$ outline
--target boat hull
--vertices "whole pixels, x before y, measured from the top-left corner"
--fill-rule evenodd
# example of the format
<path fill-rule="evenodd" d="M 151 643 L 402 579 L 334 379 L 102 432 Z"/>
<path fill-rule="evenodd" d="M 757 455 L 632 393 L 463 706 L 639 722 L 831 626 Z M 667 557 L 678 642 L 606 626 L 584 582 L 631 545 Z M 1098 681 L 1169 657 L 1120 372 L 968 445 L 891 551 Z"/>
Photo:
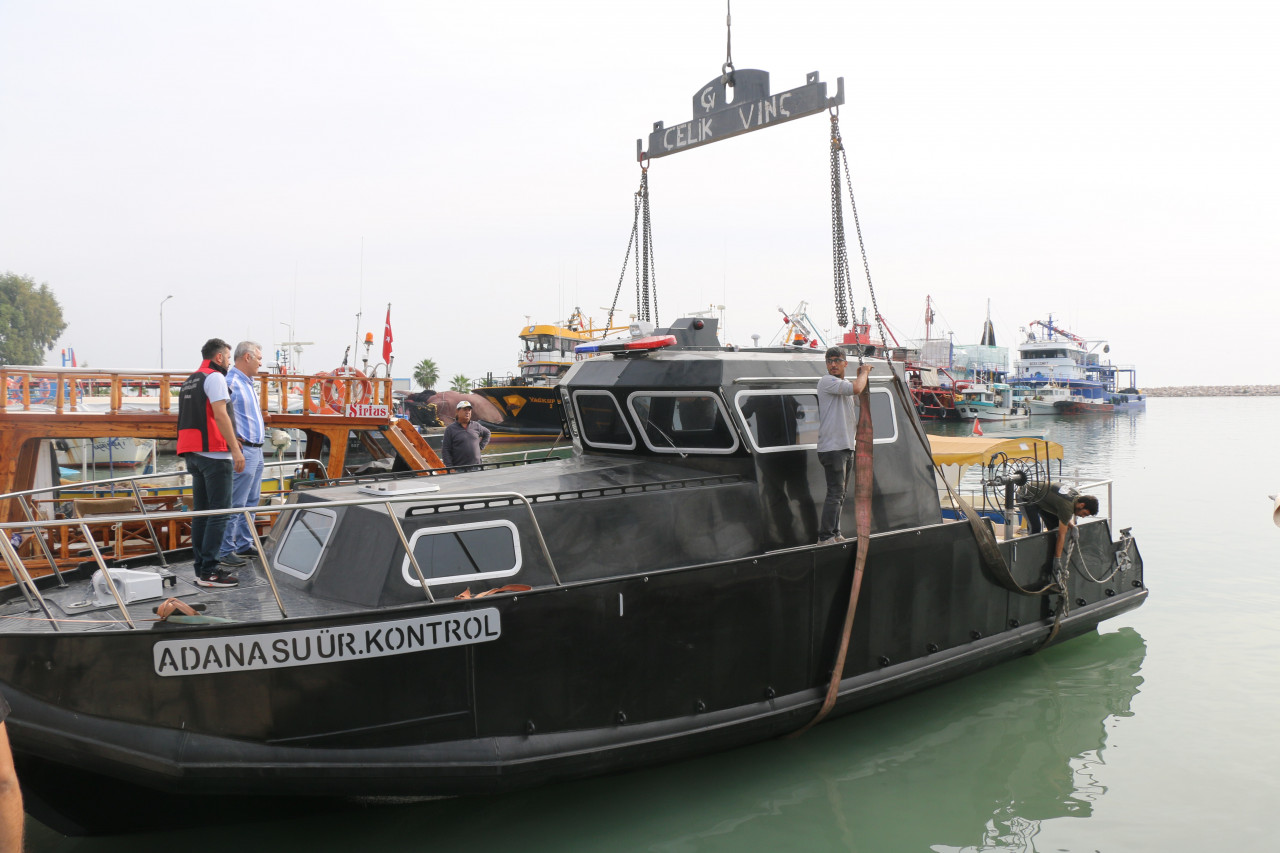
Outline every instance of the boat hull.
<path fill-rule="evenodd" d="M 525 437 L 553 437 L 562 435 L 564 428 L 560 395 L 557 386 L 513 386 L 478 387 L 472 392 L 491 401 L 502 413 L 502 421 L 494 422 L 483 421 L 487 427 L 497 435 L 516 438 Z"/>
<path fill-rule="evenodd" d="M 355 615 L 153 631 L 7 634 L 0 646 L 0 676 L 13 709 L 9 730 L 30 798 L 43 820 L 68 833 L 119 831 L 156 819 L 154 813 L 122 807 L 140 788 L 176 798 L 219 796 L 433 796 L 497 792 L 675 760 L 771 738 L 800 728 L 819 708 L 843 624 L 855 547 L 845 543 L 468 600 L 450 600 Z M 981 560 L 967 524 L 939 524 L 874 536 L 835 712 L 844 714 L 989 667 L 1040 647 L 1049 637 L 1055 601 L 1012 593 L 994 582 Z M 490 641 L 397 655 L 236 672 L 156 672 L 160 645 L 313 628 L 355 638 L 386 619 L 447 614 L 476 616 L 490 609 L 499 633 Z M 1081 525 L 1081 547 L 1092 563 L 1110 563 L 1123 548 L 1123 572 L 1101 584 L 1071 573 L 1072 606 L 1053 638 L 1056 643 L 1092 630 L 1099 622 L 1139 605 L 1146 596 L 1140 556 L 1132 539 L 1113 546 L 1107 521 Z M 1048 533 L 1003 546 L 1013 576 L 1027 586 L 1040 579 L 1050 558 Z M 96 784 L 93 797 L 65 797 L 65 791 Z"/>
<path fill-rule="evenodd" d="M 1061 401 L 1055 404 L 1056 413 L 1068 415 L 1093 414 L 1109 414 L 1115 412 L 1115 407 L 1112 403 L 1100 402 L 1087 402 L 1075 400 Z"/>

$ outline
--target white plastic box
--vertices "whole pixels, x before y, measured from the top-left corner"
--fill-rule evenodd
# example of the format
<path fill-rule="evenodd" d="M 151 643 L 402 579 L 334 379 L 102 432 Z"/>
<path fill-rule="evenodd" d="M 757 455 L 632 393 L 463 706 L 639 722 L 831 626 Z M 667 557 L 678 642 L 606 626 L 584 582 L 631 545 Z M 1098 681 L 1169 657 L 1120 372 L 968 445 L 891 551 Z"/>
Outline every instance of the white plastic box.
<path fill-rule="evenodd" d="M 163 581 L 161 575 L 151 571 L 117 568 L 110 568 L 111 577 L 121 598 L 126 604 L 136 601 L 163 597 Z M 99 605 L 113 605 L 116 601 L 100 568 L 93 574 L 91 582 L 95 600 Z"/>

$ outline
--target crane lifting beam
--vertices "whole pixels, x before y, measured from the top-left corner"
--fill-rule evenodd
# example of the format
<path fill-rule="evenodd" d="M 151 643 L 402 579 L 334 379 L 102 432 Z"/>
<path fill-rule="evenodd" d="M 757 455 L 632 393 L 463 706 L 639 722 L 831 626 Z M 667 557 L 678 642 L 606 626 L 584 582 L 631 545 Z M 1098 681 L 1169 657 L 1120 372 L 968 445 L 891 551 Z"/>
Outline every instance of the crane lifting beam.
<path fill-rule="evenodd" d="M 818 72 L 807 73 L 805 86 L 770 95 L 769 72 L 757 69 L 740 69 L 712 79 L 692 96 L 694 119 L 666 128 L 662 122 L 656 122 L 650 135 L 648 152 L 643 150 L 643 140 L 637 138 L 637 158 L 639 162 L 664 156 L 837 107 L 844 102 L 844 78 L 837 78 L 837 95 L 828 99 L 826 82 L 820 82 Z M 731 95 L 732 101 L 726 101 L 726 95 Z"/>

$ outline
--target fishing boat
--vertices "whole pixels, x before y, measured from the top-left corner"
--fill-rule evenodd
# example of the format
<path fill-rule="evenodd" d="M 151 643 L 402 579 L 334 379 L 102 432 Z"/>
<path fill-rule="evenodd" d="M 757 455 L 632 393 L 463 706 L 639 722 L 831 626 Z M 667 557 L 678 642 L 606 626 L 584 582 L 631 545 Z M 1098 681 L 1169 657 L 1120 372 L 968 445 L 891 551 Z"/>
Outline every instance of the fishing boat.
<path fill-rule="evenodd" d="M 1071 391 L 1067 387 L 1056 382 L 1050 382 L 1039 386 L 1017 383 L 1012 385 L 1021 400 L 1028 408 L 1031 415 L 1051 415 L 1059 413 L 1056 407 L 1056 403 L 1069 400 L 1073 397 Z"/>
<path fill-rule="evenodd" d="M 960 390 L 955 406 L 960 418 L 966 420 L 978 420 L 986 422 L 1008 423 L 1028 420 L 1031 414 L 1029 406 L 1018 397 L 1010 385 L 998 382 L 984 383 L 979 382 L 966 385 Z"/>
<path fill-rule="evenodd" d="M 1146 394 L 1134 387 L 1128 387 L 1110 395 L 1110 400 L 1116 411 L 1140 411 L 1146 409 Z"/>
<path fill-rule="evenodd" d="M 517 374 L 473 389 L 472 393 L 481 396 L 493 404 L 500 413 L 499 419 L 479 417 L 480 422 L 490 429 L 495 439 L 512 438 L 560 437 L 563 433 L 564 425 L 556 386 L 574 364 L 589 356 L 574 351 L 577 346 L 626 329 L 613 326 L 596 327 L 593 321 L 584 317 L 580 308 L 576 308 L 567 320 L 556 324 L 533 324 L 522 327 L 519 337 L 522 343 Z"/>
<path fill-rule="evenodd" d="M 146 467 L 148 463 L 154 464 L 154 457 L 157 451 L 154 440 L 142 439 L 130 436 L 112 436 L 74 441 L 63 441 L 58 453 L 59 464 L 70 468 L 95 467 L 130 469 L 138 467 Z"/>
<path fill-rule="evenodd" d="M 1145 397 L 1136 387 L 1136 369 L 1114 364 L 1104 357 L 1110 353 L 1110 344 L 1102 340 L 1089 340 L 1055 325 L 1051 314 L 1047 321 L 1035 320 L 1023 329 L 1027 337 L 1017 348 L 1018 353 L 1011 382 L 1052 403 L 1055 414 L 1082 414 L 1145 409 Z M 1033 413 L 1044 413 L 1041 407 L 1033 407 Z"/>
<path fill-rule="evenodd" d="M 64 571 L 65 587 L 43 576 L 0 591 L 0 686 L 13 709 L 7 724 L 31 814 L 64 832 L 86 832 L 168 822 L 177 807 L 187 820 L 236 812 L 218 807 L 223 798 L 437 796 L 501 791 L 669 761 L 795 732 L 825 714 L 844 714 L 1068 640 L 1142 603 L 1148 593 L 1136 542 L 1105 516 L 1083 520 L 1068 551 L 1069 575 L 1051 574 L 1053 533 L 995 539 L 986 523 L 943 520 L 930 450 L 899 368 L 879 361 L 860 403 L 860 446 L 871 476 L 844 507 L 846 542 L 815 545 L 826 478 L 816 456 L 816 383 L 826 371 L 821 352 L 733 351 L 718 345 L 713 320 L 689 319 L 599 346 L 598 356 L 575 364 L 559 387 L 574 446 L 573 457 L 452 474 L 418 473 L 319 482 L 266 511 L 279 515 L 235 589 L 204 590 L 175 553 L 163 571 L 151 556 Z M 15 529 L 67 524 L 55 520 L 2 525 L 1 547 Z M 999 468 L 1013 483 L 1019 465 Z"/>
<path fill-rule="evenodd" d="M 1112 414 L 1115 410 L 1115 406 L 1107 400 L 1088 398 L 1072 398 L 1065 400 L 1060 400 L 1054 403 L 1056 413 L 1067 415 L 1096 414 Z"/>

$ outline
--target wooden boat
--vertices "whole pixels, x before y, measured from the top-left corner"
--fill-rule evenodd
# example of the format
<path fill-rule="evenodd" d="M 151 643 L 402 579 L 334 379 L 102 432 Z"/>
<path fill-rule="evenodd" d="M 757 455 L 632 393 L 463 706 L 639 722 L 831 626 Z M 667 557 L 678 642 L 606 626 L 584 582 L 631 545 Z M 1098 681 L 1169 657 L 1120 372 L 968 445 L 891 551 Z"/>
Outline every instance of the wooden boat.
<path fill-rule="evenodd" d="M 12 496 L 0 502 L 0 521 L 29 520 L 70 513 L 76 500 L 124 498 L 151 511 L 172 510 L 188 499 L 189 487 L 171 477 L 115 479 L 103 482 L 79 483 L 64 491 L 46 474 L 54 464 L 50 444 L 62 439 L 69 446 L 98 439 L 152 441 L 176 436 L 176 391 L 187 374 L 171 372 L 0 366 L 0 383 L 10 390 L 0 403 L 0 494 Z M 336 377 L 332 374 L 294 375 L 261 373 L 257 379 L 266 426 L 299 431 L 306 437 L 305 477 L 324 479 L 348 474 L 349 444 L 355 440 L 373 458 L 387 458 L 389 468 L 419 471 L 441 466 L 440 459 L 408 422 L 391 415 L 391 380 L 358 376 Z M 37 575 L 80 564 L 85 558 L 83 537 L 68 537 L 66 528 L 42 543 L 33 530 L 23 535 L 18 550 L 29 570 Z M 139 525 L 127 526 L 123 552 L 109 526 L 96 522 L 89 525 L 90 534 L 117 555 L 156 550 L 151 536 L 139 535 Z M 187 525 L 175 523 L 173 531 L 163 530 L 158 541 L 168 548 L 187 541 Z M 263 483 L 267 494 L 289 486 L 280 475 Z M 0 583 L 11 583 L 15 578 L 0 569 Z M 48 393 L 42 398 L 31 390 L 44 388 Z M 36 484 L 43 475 L 46 488 Z"/>
<path fill-rule="evenodd" d="M 287 505 L 263 509 L 279 516 L 236 588 L 212 591 L 194 586 L 189 566 L 140 558 L 68 571 L 64 588 L 47 576 L 0 591 L 0 687 L 13 709 L 8 725 L 29 812 L 62 831 L 102 831 L 132 824 L 167 824 L 178 807 L 185 821 L 236 814 L 223 798 L 425 796 L 494 792 L 670 761 L 791 733 L 813 721 L 829 694 L 841 715 L 1068 640 L 1145 601 L 1142 558 L 1127 529 L 1114 539 L 1108 516 L 1081 522 L 1068 578 L 1050 574 L 1052 533 L 997 541 L 986 525 L 943 521 L 929 447 L 900 371 L 878 363 L 866 399 L 874 431 L 870 504 L 845 506 L 843 529 L 869 542 L 859 587 L 854 542 L 815 545 L 825 479 L 814 450 L 817 379 L 825 373 L 822 352 L 728 351 L 715 342 L 714 320 L 684 320 L 575 365 L 559 387 L 576 453 L 570 458 L 445 475 L 412 473 L 296 489 Z M 163 597 L 177 598 L 197 612 L 156 622 Z M 0 547 L 17 527 L 55 527 L 53 521 L 0 525 Z"/>

